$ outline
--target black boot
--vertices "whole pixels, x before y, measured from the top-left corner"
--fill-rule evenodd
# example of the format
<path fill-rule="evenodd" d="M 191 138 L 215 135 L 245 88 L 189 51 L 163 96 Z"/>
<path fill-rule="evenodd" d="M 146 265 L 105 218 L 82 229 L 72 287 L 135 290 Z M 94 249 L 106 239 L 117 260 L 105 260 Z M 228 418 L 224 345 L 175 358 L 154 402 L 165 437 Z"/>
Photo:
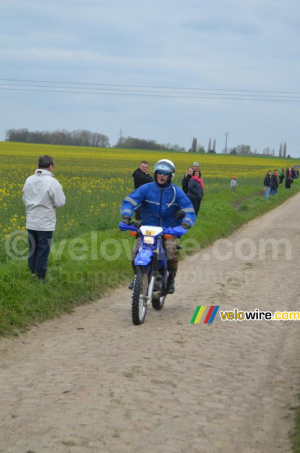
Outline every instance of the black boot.
<path fill-rule="evenodd" d="M 176 275 L 174 271 L 170 271 L 167 284 L 166 291 L 167 294 L 173 294 L 175 291 L 175 275 Z"/>

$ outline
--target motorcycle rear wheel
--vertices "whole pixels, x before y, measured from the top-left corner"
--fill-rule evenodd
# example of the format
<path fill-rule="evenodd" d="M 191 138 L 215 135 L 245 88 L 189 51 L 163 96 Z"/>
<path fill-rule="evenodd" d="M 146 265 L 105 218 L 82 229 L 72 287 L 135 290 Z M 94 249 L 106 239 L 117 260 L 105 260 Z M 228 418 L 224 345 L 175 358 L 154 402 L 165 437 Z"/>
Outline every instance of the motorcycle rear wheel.
<path fill-rule="evenodd" d="M 167 295 L 162 295 L 164 296 L 160 296 L 159 299 L 152 299 L 152 307 L 156 310 L 161 310 L 163 308 L 166 296 Z"/>
<path fill-rule="evenodd" d="M 147 311 L 147 294 L 149 282 L 148 281 L 148 275 L 140 269 L 138 269 L 134 281 L 132 295 L 132 318 L 133 324 L 138 325 L 142 324 L 145 320 L 146 315 Z"/>

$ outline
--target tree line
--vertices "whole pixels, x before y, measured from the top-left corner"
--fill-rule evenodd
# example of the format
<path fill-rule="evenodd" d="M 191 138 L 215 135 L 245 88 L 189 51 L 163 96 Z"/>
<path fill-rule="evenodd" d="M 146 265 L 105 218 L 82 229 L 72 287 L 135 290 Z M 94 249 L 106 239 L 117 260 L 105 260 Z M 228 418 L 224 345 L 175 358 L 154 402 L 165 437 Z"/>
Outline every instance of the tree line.
<path fill-rule="evenodd" d="M 220 152 L 225 154 L 242 155 L 255 155 L 274 156 L 276 155 L 275 148 L 272 149 L 269 147 L 264 148 L 261 153 L 256 149 L 252 150 L 250 145 L 241 144 L 231 148 L 225 148 Z M 197 138 L 195 136 L 192 140 L 191 146 L 187 152 L 202 153 L 217 153 L 216 148 L 216 141 L 214 138 L 213 142 L 210 137 L 206 151 L 205 147 L 197 142 Z M 283 158 L 288 157 L 289 159 L 290 155 L 287 152 L 287 143 L 282 144 L 281 142 L 278 153 L 278 156 Z"/>
<path fill-rule="evenodd" d="M 105 148 L 110 146 L 109 139 L 106 135 L 85 130 L 79 130 L 69 131 L 65 130 L 45 131 L 30 131 L 24 128 L 25 129 L 13 129 L 7 130 L 5 140 L 12 142 L 32 143 L 39 144 L 66 145 L 87 147 L 101 147 Z"/>
<path fill-rule="evenodd" d="M 161 144 L 153 140 L 140 139 L 138 138 L 127 136 L 128 137 L 121 136 L 114 148 L 135 149 L 160 150 L 169 150 L 182 151 L 186 151 L 185 148 L 178 145 L 165 144 Z"/>
<path fill-rule="evenodd" d="M 80 130 L 68 131 L 64 129 L 52 131 L 32 131 L 25 128 L 21 129 L 11 129 L 7 130 L 5 140 L 12 142 L 18 142 L 40 144 L 63 145 L 87 147 L 94 147 L 109 148 L 110 144 L 109 139 L 106 135 L 86 130 Z M 198 153 L 217 153 L 216 148 L 216 140 L 210 138 L 206 150 L 203 145 L 199 144 L 196 137 L 193 138 L 190 148 L 187 150 L 179 145 L 161 144 L 154 140 L 144 139 L 128 136 L 123 136 L 122 132 L 114 148 L 125 149 L 165 150 L 170 151 L 176 151 Z M 259 154 L 266 155 L 275 156 L 275 150 L 267 147 L 260 153 L 255 148 L 252 152 L 251 146 L 242 144 L 231 148 L 226 148 L 220 151 L 227 154 L 251 155 L 255 155 Z M 278 157 L 290 157 L 287 153 L 287 143 L 281 144 L 278 153 Z"/>
<path fill-rule="evenodd" d="M 268 156 L 274 156 L 276 155 L 275 148 L 271 149 L 270 147 L 267 147 L 263 149 L 262 153 L 258 153 L 257 149 L 252 150 L 250 145 L 238 145 L 238 146 L 231 148 L 229 151 L 230 154 L 251 155 L 256 155 L 258 154 Z M 287 153 L 287 144 L 282 145 L 282 143 L 281 143 L 279 148 L 278 155 L 280 157 L 290 157 Z"/>

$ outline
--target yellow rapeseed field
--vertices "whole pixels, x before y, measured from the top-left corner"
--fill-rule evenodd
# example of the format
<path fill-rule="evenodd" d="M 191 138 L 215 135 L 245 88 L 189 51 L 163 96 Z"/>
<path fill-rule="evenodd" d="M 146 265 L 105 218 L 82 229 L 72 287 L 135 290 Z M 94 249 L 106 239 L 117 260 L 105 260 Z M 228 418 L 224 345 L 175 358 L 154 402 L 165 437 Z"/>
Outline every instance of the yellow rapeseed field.
<path fill-rule="evenodd" d="M 195 161 L 199 162 L 205 185 L 205 194 L 216 193 L 222 190 L 229 190 L 231 176 L 236 175 L 239 185 L 257 185 L 262 188 L 262 181 L 267 170 L 281 167 L 286 168 L 288 159 L 201 154 L 189 153 L 89 148 L 23 144 L 0 142 L 0 201 L 1 205 L 0 216 L 0 240 L 7 238 L 13 231 L 25 229 L 24 206 L 22 202 L 22 187 L 27 177 L 32 174 L 37 167 L 37 160 L 40 155 L 48 154 L 55 158 L 55 175 L 62 185 L 67 198 L 66 206 L 58 212 L 58 225 L 56 235 L 57 239 L 72 237 L 93 229 L 115 228 L 119 218 L 119 211 L 122 200 L 133 188 L 132 173 L 143 159 L 149 161 L 151 171 L 157 160 L 165 157 L 173 160 L 176 166 L 175 184 L 181 185 L 181 180 L 187 167 Z"/>

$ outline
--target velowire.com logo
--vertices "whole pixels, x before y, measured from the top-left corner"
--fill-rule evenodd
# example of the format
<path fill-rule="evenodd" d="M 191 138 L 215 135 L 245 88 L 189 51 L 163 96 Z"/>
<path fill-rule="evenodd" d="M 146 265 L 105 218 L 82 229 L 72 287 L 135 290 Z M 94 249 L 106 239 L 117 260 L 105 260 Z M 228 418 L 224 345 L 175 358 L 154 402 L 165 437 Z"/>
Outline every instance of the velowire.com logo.
<path fill-rule="evenodd" d="M 206 315 L 203 322 L 205 324 L 212 324 L 219 309 L 219 306 L 215 306 L 213 305 L 211 306 L 210 306 Z M 197 306 L 193 315 L 190 321 L 190 323 L 194 324 L 198 324 L 204 314 L 206 307 L 207 306 Z"/>

